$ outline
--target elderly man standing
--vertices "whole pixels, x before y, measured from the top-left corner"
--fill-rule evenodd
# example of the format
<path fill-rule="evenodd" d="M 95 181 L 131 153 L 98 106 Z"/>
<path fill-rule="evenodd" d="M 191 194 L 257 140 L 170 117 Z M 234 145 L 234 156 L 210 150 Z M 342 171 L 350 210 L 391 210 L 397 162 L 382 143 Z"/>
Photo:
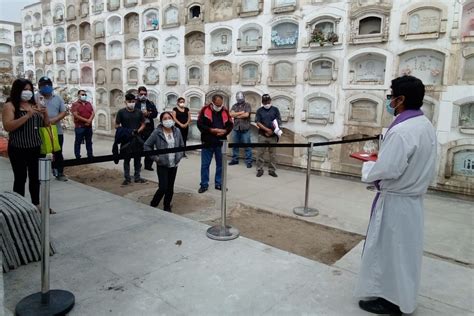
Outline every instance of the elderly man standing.
<path fill-rule="evenodd" d="M 362 310 L 377 314 L 410 314 L 415 310 L 420 281 L 423 250 L 423 196 L 434 177 L 437 152 L 437 143 L 435 131 L 430 121 L 425 117 L 420 109 L 423 104 L 425 88 L 421 80 L 411 76 L 404 76 L 392 80 L 392 95 L 387 96 L 386 111 L 396 117 L 386 133 L 376 162 L 365 162 L 362 171 L 362 180 L 366 182 L 375 182 L 378 192 L 373 203 L 358 282 L 355 293 L 359 297 L 370 297 L 370 300 L 360 300 L 359 305 Z"/>
<path fill-rule="evenodd" d="M 197 126 L 201 132 L 201 141 L 205 144 L 212 145 L 208 148 L 203 148 L 201 152 L 201 179 L 199 191 L 197 192 L 202 193 L 208 190 L 209 182 L 209 170 L 213 155 L 215 155 L 216 166 L 215 181 L 215 190 L 222 190 L 222 140 L 225 140 L 228 134 L 232 131 L 233 125 L 232 119 L 228 110 L 223 104 L 223 97 L 220 95 L 214 95 L 210 104 L 204 106 L 201 110 L 198 116 Z"/>
<path fill-rule="evenodd" d="M 251 105 L 245 101 L 244 93 L 240 91 L 236 93 L 236 102 L 231 109 L 230 114 L 234 119 L 234 124 L 232 141 L 235 143 L 250 143 L 250 119 Z M 245 147 L 245 160 L 247 168 L 252 168 L 252 149 L 249 147 Z M 229 163 L 229 165 L 235 165 L 239 163 L 239 148 L 234 147 L 233 150 L 232 160 Z"/>
<path fill-rule="evenodd" d="M 87 100 L 87 95 L 86 91 L 82 89 L 78 91 L 78 100 L 72 104 L 70 111 L 74 117 L 75 131 L 74 154 L 77 159 L 81 158 L 81 145 L 84 139 L 85 140 L 86 146 L 87 158 L 93 158 L 92 138 L 93 132 L 92 128 L 92 124 L 95 114 L 92 104 Z"/>
<path fill-rule="evenodd" d="M 45 76 L 40 78 L 38 82 L 39 93 L 35 95 L 36 102 L 42 106 L 46 106 L 49 117 L 50 124 L 55 124 L 57 128 L 58 138 L 59 144 L 61 148 L 59 151 L 53 153 L 53 160 L 52 164 L 53 174 L 58 181 L 68 181 L 68 178 L 64 174 L 63 157 L 62 150 L 64 139 L 63 131 L 61 121 L 67 114 L 65 105 L 63 99 L 58 95 L 54 95 L 53 85 L 51 79 Z"/>

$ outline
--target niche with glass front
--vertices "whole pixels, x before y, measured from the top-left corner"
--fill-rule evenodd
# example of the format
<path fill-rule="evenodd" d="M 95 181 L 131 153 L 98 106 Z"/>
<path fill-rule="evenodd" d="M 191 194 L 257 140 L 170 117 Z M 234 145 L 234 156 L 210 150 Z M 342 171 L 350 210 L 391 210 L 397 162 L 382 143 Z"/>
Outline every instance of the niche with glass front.
<path fill-rule="evenodd" d="M 312 59 L 307 62 L 305 71 L 304 75 L 304 79 L 311 85 L 328 85 L 336 81 L 337 79 L 338 68 L 336 66 L 336 61 L 331 57 L 322 55 Z"/>
<path fill-rule="evenodd" d="M 298 44 L 298 24 L 293 22 L 283 22 L 276 24 L 272 27 L 271 36 L 271 48 L 269 48 L 269 54 L 286 53 L 296 53 L 296 49 Z"/>
<path fill-rule="evenodd" d="M 239 31 L 239 37 L 237 40 L 237 49 L 243 52 L 248 52 L 257 51 L 262 48 L 262 27 L 257 24 L 249 24 L 241 27 Z"/>

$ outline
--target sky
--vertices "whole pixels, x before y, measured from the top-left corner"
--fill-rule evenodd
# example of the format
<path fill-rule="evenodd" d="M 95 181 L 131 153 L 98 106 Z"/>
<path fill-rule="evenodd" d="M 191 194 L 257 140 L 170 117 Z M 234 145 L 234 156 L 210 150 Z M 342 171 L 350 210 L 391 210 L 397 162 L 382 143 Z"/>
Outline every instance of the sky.
<path fill-rule="evenodd" d="M 0 0 L 0 20 L 15 22 L 21 22 L 21 11 L 23 7 L 41 1 L 39 0 Z"/>

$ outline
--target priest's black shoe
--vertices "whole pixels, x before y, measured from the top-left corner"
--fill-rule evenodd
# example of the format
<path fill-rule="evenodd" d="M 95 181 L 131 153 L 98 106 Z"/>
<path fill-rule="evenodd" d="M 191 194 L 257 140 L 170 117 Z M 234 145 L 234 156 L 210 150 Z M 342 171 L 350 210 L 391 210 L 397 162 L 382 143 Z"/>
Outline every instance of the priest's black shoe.
<path fill-rule="evenodd" d="M 376 298 L 378 299 L 364 301 L 364 300 L 359 301 L 359 307 L 364 310 L 371 313 L 384 315 L 401 316 L 402 314 L 398 306 L 382 298 Z"/>

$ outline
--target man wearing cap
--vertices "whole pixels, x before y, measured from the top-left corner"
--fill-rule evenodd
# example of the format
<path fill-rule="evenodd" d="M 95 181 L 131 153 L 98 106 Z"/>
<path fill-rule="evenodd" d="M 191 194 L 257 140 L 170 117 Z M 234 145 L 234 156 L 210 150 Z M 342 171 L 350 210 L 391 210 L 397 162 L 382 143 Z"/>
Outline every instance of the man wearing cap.
<path fill-rule="evenodd" d="M 63 147 L 64 137 L 61 121 L 67 114 L 65 105 L 63 99 L 58 95 L 54 95 L 53 85 L 51 79 L 45 76 L 39 79 L 38 84 L 39 91 L 35 96 L 36 101 L 39 105 L 47 108 L 50 123 L 56 125 L 58 134 L 58 139 L 61 149 L 53 154 L 53 163 L 52 161 L 53 174 L 57 180 L 64 181 L 68 180 L 64 173 L 62 147 Z"/>
<path fill-rule="evenodd" d="M 81 145 L 84 139 L 86 144 L 87 158 L 93 158 L 92 139 L 93 132 L 92 127 L 92 122 L 95 115 L 93 107 L 91 103 L 87 99 L 87 94 L 85 90 L 78 90 L 78 100 L 72 104 L 71 108 L 71 112 L 74 118 L 75 130 L 74 155 L 77 159 L 81 158 Z"/>
<path fill-rule="evenodd" d="M 236 102 L 231 109 L 230 114 L 234 119 L 233 137 L 232 140 L 235 143 L 250 143 L 250 119 L 251 105 L 245 101 L 245 97 L 242 91 L 236 93 Z M 245 160 L 247 168 L 252 168 L 252 149 L 249 147 L 245 147 Z M 229 165 L 235 165 L 239 163 L 239 148 L 234 147 L 233 150 L 232 160 L 229 163 Z"/>
<path fill-rule="evenodd" d="M 154 119 L 157 117 L 158 113 L 157 109 L 154 103 L 148 99 L 147 94 L 147 88 L 141 85 L 138 89 L 138 100 L 137 100 L 134 108 L 140 110 L 143 114 L 145 122 L 145 127 L 141 135 L 145 142 L 154 130 Z M 146 170 L 153 171 L 153 160 L 147 156 L 145 156 L 144 163 L 145 167 L 143 168 Z"/>
<path fill-rule="evenodd" d="M 271 104 L 271 98 L 269 94 L 264 94 L 262 97 L 262 106 L 257 111 L 255 121 L 259 129 L 258 136 L 258 143 L 265 143 L 272 144 L 278 142 L 278 135 L 274 132 L 278 131 L 281 124 L 281 118 L 279 109 Z M 263 174 L 264 156 L 265 151 L 268 149 L 269 155 L 269 161 L 268 172 L 270 176 L 277 177 L 276 171 L 276 151 L 275 147 L 259 147 L 257 150 L 257 172 L 256 176 L 260 178 Z"/>

